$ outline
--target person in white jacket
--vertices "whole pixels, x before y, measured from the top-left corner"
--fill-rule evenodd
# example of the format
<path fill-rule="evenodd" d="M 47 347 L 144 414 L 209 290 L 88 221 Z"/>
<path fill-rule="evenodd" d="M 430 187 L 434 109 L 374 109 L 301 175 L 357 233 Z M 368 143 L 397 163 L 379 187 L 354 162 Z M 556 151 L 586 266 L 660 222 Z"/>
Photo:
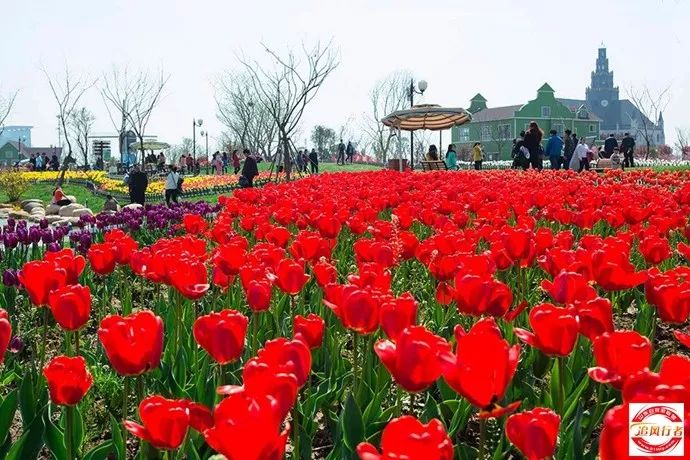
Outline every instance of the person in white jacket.
<path fill-rule="evenodd" d="M 570 169 L 579 171 L 580 173 L 583 169 L 590 170 L 588 158 L 589 146 L 585 143 L 585 139 L 586 138 L 582 137 L 573 154 L 570 164 Z"/>

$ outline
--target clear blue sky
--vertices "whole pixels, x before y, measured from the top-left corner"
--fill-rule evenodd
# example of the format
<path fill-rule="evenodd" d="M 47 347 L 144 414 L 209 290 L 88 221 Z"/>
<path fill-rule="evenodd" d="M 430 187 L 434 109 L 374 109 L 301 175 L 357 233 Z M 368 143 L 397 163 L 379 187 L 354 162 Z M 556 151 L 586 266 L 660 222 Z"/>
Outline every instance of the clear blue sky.
<path fill-rule="evenodd" d="M 561 97 L 583 98 L 599 45 L 604 41 L 622 95 L 626 87 L 648 85 L 656 90 L 671 84 L 673 98 L 665 114 L 668 138 L 673 142 L 675 127 L 690 128 L 690 40 L 687 21 L 690 16 L 690 2 L 683 0 L 582 0 L 575 2 L 536 0 L 491 0 L 465 2 L 438 0 L 416 1 L 346 1 L 310 0 L 241 2 L 232 0 L 112 0 L 108 1 L 78 0 L 3 1 L 3 39 L 0 43 L 2 91 L 21 89 L 16 108 L 7 123 L 34 125 L 34 146 L 56 143 L 55 105 L 40 68 L 59 73 L 67 62 L 73 72 L 98 76 L 115 65 L 162 67 L 172 75 L 162 104 L 153 117 L 148 131 L 173 144 L 190 135 L 192 117 L 202 117 L 213 138 L 223 129 L 216 117 L 211 81 L 225 69 L 238 68 L 236 53 L 261 56 L 260 40 L 276 48 L 332 39 L 340 49 L 341 63 L 304 116 L 303 139 L 317 122 L 337 128 L 349 118 L 358 118 L 369 108 L 368 93 L 375 81 L 398 69 L 407 69 L 430 83 L 424 102 L 467 107 L 471 96 L 480 91 L 492 106 L 522 103 L 535 96 L 536 89 L 547 80 Z M 113 130 L 97 91 L 92 90 L 83 103 L 97 115 L 96 131 Z"/>

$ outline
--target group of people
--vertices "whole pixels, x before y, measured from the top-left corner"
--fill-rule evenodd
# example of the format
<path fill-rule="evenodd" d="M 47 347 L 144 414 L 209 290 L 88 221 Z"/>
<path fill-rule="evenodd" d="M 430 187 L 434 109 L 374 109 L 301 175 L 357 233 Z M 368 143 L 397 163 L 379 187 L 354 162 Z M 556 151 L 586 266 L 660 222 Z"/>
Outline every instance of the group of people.
<path fill-rule="evenodd" d="M 231 163 L 235 175 L 241 170 L 241 161 L 238 150 L 234 150 L 230 156 L 227 152 L 216 151 L 213 155 L 210 165 L 215 175 L 220 175 L 227 174 Z"/>
<path fill-rule="evenodd" d="M 305 173 L 305 174 L 310 170 L 311 174 L 318 174 L 319 170 L 319 157 L 318 153 L 315 148 L 312 148 L 311 152 L 307 149 L 298 151 L 296 155 L 295 161 L 298 172 Z"/>
<path fill-rule="evenodd" d="M 348 142 L 346 146 L 341 138 L 337 148 L 337 165 L 345 165 L 349 161 L 352 165 L 354 157 L 355 149 L 351 141 Z"/>
<path fill-rule="evenodd" d="M 527 131 L 521 132 L 519 138 L 514 140 L 511 155 L 513 159 L 513 168 L 526 170 L 530 168 L 541 170 L 544 166 L 543 161 L 548 158 L 551 170 L 571 169 L 579 172 L 590 169 L 591 162 L 596 158 L 610 159 L 612 167 L 634 167 L 633 155 L 635 146 L 634 138 L 627 132 L 619 144 L 613 133 L 606 139 L 603 149 L 587 145 L 585 136 L 578 138 L 577 134 L 568 129 L 561 138 L 556 130 L 551 130 L 545 146 L 542 148 L 543 132 L 536 122 L 530 122 Z"/>
<path fill-rule="evenodd" d="M 55 171 L 59 170 L 60 164 L 56 153 L 53 153 L 50 159 L 45 151 L 39 154 L 31 153 L 29 160 L 30 165 L 32 170 L 37 171 L 44 171 L 48 170 Z"/>
<path fill-rule="evenodd" d="M 145 164 L 155 165 L 156 171 L 161 172 L 165 171 L 166 163 L 166 156 L 162 150 L 157 156 L 152 152 L 145 157 Z"/>

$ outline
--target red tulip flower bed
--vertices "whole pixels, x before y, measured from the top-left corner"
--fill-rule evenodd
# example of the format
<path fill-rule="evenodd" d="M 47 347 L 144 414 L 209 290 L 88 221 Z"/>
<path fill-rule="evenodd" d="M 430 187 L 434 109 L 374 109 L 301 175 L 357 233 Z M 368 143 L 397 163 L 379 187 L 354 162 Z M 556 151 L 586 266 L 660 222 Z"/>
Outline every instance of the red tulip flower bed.
<path fill-rule="evenodd" d="M 685 428 L 690 427 L 690 330 L 690 245 L 690 175 L 683 172 L 584 173 L 450 172 L 418 173 L 379 172 L 319 175 L 291 183 L 241 190 L 220 199 L 223 209 L 211 222 L 190 214 L 170 236 L 145 247 L 138 232 L 110 231 L 98 236 L 84 258 L 68 249 L 26 263 L 19 276 L 20 288 L 4 287 L 0 324 L 1 400 L 0 405 L 0 458 L 131 458 L 204 459 L 220 453 L 230 460 L 297 458 L 349 459 L 600 458 L 606 460 L 628 458 L 628 406 L 633 402 L 685 403 Z"/>

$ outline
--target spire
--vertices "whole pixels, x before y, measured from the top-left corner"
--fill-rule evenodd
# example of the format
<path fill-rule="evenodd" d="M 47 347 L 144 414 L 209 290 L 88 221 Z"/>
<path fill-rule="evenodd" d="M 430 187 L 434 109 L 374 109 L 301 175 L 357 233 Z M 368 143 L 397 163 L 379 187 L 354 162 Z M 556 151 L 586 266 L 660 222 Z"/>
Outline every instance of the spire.
<path fill-rule="evenodd" d="M 658 126 L 663 126 L 664 124 L 663 112 L 660 112 L 658 120 Z"/>
<path fill-rule="evenodd" d="M 468 111 L 473 114 L 478 112 L 487 108 L 487 103 L 486 105 L 487 100 L 478 92 L 471 100 L 471 104 Z"/>

